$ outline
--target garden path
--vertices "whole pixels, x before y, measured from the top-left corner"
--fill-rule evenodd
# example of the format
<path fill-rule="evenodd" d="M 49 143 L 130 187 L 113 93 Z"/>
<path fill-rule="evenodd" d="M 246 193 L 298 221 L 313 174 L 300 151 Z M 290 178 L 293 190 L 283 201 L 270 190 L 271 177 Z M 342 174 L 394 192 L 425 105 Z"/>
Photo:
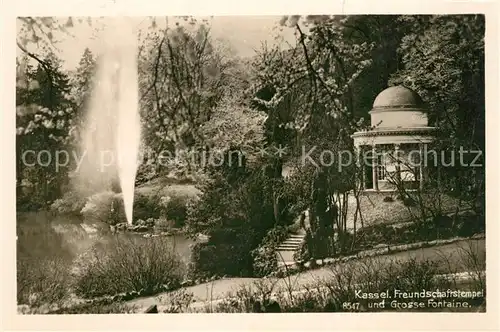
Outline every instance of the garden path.
<path fill-rule="evenodd" d="M 450 262 L 456 264 L 457 272 L 465 272 L 460 267 L 460 248 L 466 248 L 470 245 L 473 250 L 483 255 L 485 251 L 485 239 L 476 239 L 472 240 L 464 240 L 445 245 L 412 250 L 376 257 L 375 259 L 380 260 L 380 265 L 391 260 L 407 260 L 413 258 L 420 260 L 438 260 L 446 256 Z M 193 294 L 193 299 L 197 302 L 206 302 L 228 297 L 229 294 L 234 293 L 243 286 L 253 288 L 256 281 L 263 280 L 260 278 L 226 278 L 192 286 L 185 288 L 185 291 Z M 318 284 L 318 281 L 332 277 L 332 271 L 330 265 L 315 269 L 306 271 L 284 278 L 266 278 L 270 281 L 276 282 L 277 289 L 286 289 L 290 286 L 295 290 L 308 285 Z M 128 305 L 144 308 L 157 304 L 161 311 L 162 303 L 161 297 L 168 298 L 168 292 L 149 297 L 139 298 L 127 302 Z M 347 263 L 361 264 L 365 258 Z"/>

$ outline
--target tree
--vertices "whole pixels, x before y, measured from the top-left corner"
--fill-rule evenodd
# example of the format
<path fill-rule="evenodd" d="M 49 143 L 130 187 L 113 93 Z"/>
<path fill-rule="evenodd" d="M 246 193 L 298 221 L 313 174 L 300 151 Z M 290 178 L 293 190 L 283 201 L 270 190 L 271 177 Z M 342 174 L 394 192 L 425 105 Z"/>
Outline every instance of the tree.
<path fill-rule="evenodd" d="M 146 36 L 139 61 L 139 69 L 141 98 L 140 102 L 143 125 L 144 148 L 154 155 L 167 151 L 174 159 L 171 167 L 160 168 L 162 165 L 147 165 L 140 170 L 141 173 L 159 174 L 173 172 L 188 174 L 199 173 L 200 168 L 184 157 L 208 152 L 207 149 L 217 148 L 224 150 L 233 135 L 240 135 L 239 131 L 230 130 L 230 134 L 218 139 L 212 136 L 214 128 L 212 123 L 231 125 L 227 120 L 235 115 L 229 113 L 231 106 L 243 112 L 238 112 L 252 122 L 252 116 L 247 114 L 238 92 L 245 89 L 245 66 L 240 60 L 226 53 L 227 46 L 211 39 L 209 26 L 205 23 L 199 24 L 192 18 L 190 27 L 178 24 L 174 28 L 167 24 L 165 28 L 154 30 Z"/>
<path fill-rule="evenodd" d="M 80 60 L 77 68 L 73 75 L 71 75 L 72 96 L 74 96 L 75 102 L 80 108 L 84 107 L 85 103 L 88 99 L 90 93 L 94 83 L 93 80 L 96 70 L 96 59 L 90 49 L 85 48 Z"/>
<path fill-rule="evenodd" d="M 69 98 L 69 79 L 61 70 L 59 61 L 53 54 L 44 59 L 45 64 L 34 67 L 27 65 L 24 72 L 27 84 L 18 86 L 16 90 L 17 162 L 17 181 L 19 190 L 32 188 L 27 199 L 36 206 L 42 206 L 58 197 L 62 185 L 66 184 L 67 176 L 67 168 L 57 168 L 55 158 L 64 156 L 57 151 L 63 151 L 70 145 L 73 122 L 74 105 Z M 69 153 L 63 157 L 67 159 L 63 162 L 69 162 Z M 41 155 L 46 150 L 45 157 Z M 50 75 L 46 72 L 50 70 Z"/>
<path fill-rule="evenodd" d="M 315 150 L 311 155 L 318 163 L 309 167 L 302 181 L 311 183 L 306 192 L 298 193 L 309 206 L 312 237 L 325 245 L 314 253 L 322 258 L 328 253 L 326 241 L 333 240 L 334 224 L 339 237 L 346 235 L 348 195 L 352 189 L 357 194 L 355 177 L 357 170 L 354 163 L 346 163 L 338 158 L 342 151 L 354 151 L 350 134 L 363 127 L 356 112 L 354 88 L 359 76 L 372 65 L 373 42 L 367 42 L 358 38 L 346 38 L 349 29 L 344 25 L 348 18 L 328 17 L 305 17 L 309 29 L 305 30 L 298 17 L 289 17 L 282 21 L 294 27 L 297 38 L 297 44 L 289 50 L 271 49 L 264 49 L 256 65 L 258 69 L 255 104 L 257 108 L 265 110 L 268 114 L 268 145 L 286 145 L 291 152 L 287 160 L 299 164 L 304 148 Z M 319 158 L 326 149 L 337 159 L 321 163 Z M 332 213 L 337 209 L 342 213 Z"/>
<path fill-rule="evenodd" d="M 485 23 L 483 15 L 438 15 L 422 19 L 415 17 L 402 17 L 398 20 L 411 26 L 411 32 L 405 35 L 399 50 L 404 65 L 391 78 L 391 84 L 404 84 L 415 90 L 427 101 L 431 123 L 439 128 L 439 138 L 431 148 L 445 155 L 445 164 L 452 163 L 451 167 L 443 167 L 443 159 L 430 163 L 433 185 L 437 187 L 441 193 L 450 195 L 460 198 L 459 205 L 464 201 L 470 203 L 480 214 L 484 213 L 484 165 L 484 159 L 485 137 L 485 106 L 484 39 Z M 476 157 L 476 153 L 465 153 L 462 158 L 458 152 L 461 148 L 466 151 L 480 151 L 483 155 L 474 163 L 480 167 L 461 165 L 461 157 L 466 165 L 470 165 Z"/>

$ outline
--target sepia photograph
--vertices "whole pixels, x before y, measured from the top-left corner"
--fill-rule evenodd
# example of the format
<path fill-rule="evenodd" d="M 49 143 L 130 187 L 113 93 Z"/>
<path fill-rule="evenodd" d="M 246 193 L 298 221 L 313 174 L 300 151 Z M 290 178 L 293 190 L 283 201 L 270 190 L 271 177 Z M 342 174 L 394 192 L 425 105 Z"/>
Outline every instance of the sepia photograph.
<path fill-rule="evenodd" d="M 362 313 L 486 313 L 486 128 L 485 14 L 341 14 L 326 15 L 221 16 L 16 16 L 15 158 L 16 176 L 16 293 L 17 315 L 225 313 L 353 313 L 364 317 Z"/>

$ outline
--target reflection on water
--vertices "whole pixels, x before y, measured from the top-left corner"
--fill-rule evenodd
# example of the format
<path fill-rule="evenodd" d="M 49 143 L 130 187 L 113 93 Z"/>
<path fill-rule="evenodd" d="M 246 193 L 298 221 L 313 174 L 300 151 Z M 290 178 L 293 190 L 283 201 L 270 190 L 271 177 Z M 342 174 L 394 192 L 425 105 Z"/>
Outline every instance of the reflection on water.
<path fill-rule="evenodd" d="M 56 254 L 59 255 L 66 251 L 73 256 L 77 256 L 97 244 L 106 245 L 114 237 L 135 237 L 143 241 L 148 241 L 148 238 L 144 238 L 141 234 L 127 233 L 118 233 L 112 234 L 106 224 L 95 222 L 91 223 L 84 221 L 82 217 L 73 215 L 64 215 L 42 211 L 40 212 L 18 213 L 17 218 L 18 252 L 18 256 L 26 255 L 35 256 L 40 258 L 49 257 Z M 188 263 L 191 255 L 191 246 L 195 242 L 184 235 L 174 235 L 163 237 L 168 241 L 170 241 L 175 250 L 186 263 Z"/>

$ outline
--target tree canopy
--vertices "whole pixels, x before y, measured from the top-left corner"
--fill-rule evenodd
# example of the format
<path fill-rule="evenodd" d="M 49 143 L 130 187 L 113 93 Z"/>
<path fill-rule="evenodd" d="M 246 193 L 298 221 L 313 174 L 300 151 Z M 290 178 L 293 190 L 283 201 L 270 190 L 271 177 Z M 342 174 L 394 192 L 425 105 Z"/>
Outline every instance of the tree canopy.
<path fill-rule="evenodd" d="M 142 151 L 157 154 L 168 149 L 177 159 L 166 168 L 156 163 L 141 163 L 137 182 L 173 175 L 197 181 L 205 193 L 197 210 L 191 214 L 189 222 L 194 229 L 211 232 L 214 240 L 199 255 L 223 255 L 229 253 L 249 270 L 250 254 L 271 227 L 291 221 L 289 216 L 304 208 L 311 211 L 312 234 L 321 244 L 315 255 L 324 256 L 332 244 L 328 238 L 334 228 L 338 235 L 333 246 L 337 248 L 346 229 L 348 195 L 359 190 L 356 179 L 360 172 L 354 163 L 341 169 L 344 160 L 337 159 L 327 167 L 300 166 L 302 148 L 315 146 L 337 152 L 354 150 L 351 133 L 369 127 L 368 113 L 377 94 L 387 87 L 400 84 L 413 89 L 427 102 L 430 122 L 441 130 L 438 144 L 443 150 L 461 147 L 485 151 L 485 120 L 484 15 L 322 15 L 317 16 L 285 16 L 278 22 L 282 29 L 294 29 L 295 44 L 263 45 L 252 58 L 242 59 L 223 42 L 212 37 L 210 23 L 190 17 L 181 18 L 178 24 L 162 23 L 163 19 L 151 18 L 150 29 L 142 31 L 138 60 L 140 107 L 143 134 Z M 57 44 L 54 30 L 70 35 L 75 19 L 69 18 L 63 22 L 59 19 L 26 17 L 18 19 L 21 26 L 17 42 L 22 54 L 17 60 L 16 112 L 19 202 L 37 201 L 36 207 L 43 206 L 60 196 L 72 171 L 55 172 L 53 168 L 41 166 L 27 167 L 21 161 L 26 150 L 58 150 L 78 143 L 82 119 L 93 83 L 97 54 L 86 48 L 76 69 L 70 72 L 63 69 L 54 49 Z M 440 185 L 443 191 L 465 199 L 484 200 L 484 167 L 472 169 L 452 168 L 442 171 Z M 186 155 L 203 151 L 244 152 L 245 162 L 239 168 L 229 165 L 219 168 L 193 163 Z M 283 168 L 289 166 L 297 170 L 286 182 L 282 177 Z M 30 51 L 29 44 L 39 44 L 38 52 Z M 218 272 L 223 273 L 225 267 L 217 266 Z"/>

